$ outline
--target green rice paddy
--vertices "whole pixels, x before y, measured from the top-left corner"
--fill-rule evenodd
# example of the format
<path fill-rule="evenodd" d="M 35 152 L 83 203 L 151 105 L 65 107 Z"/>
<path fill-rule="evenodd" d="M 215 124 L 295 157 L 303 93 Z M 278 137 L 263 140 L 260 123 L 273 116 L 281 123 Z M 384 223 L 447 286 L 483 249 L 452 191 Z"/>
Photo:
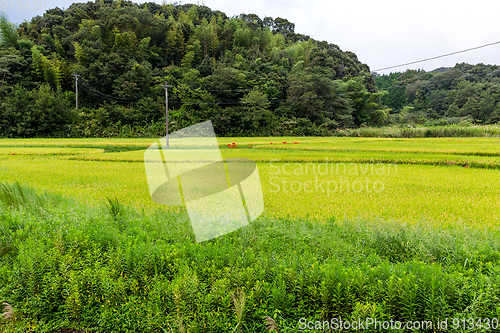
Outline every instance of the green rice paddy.
<path fill-rule="evenodd" d="M 263 216 L 234 232 L 197 244 L 185 208 L 157 205 L 150 198 L 143 159 L 145 151 L 154 139 L 0 139 L 0 301 L 12 306 L 2 310 L 14 319 L 0 322 L 1 332 L 57 333 L 96 332 L 102 333 L 233 332 L 294 332 L 332 332 L 322 324 L 336 318 L 351 322 L 371 319 L 431 324 L 433 328 L 398 331 L 461 332 L 489 332 L 500 328 L 500 140 L 496 138 L 389 139 L 378 138 L 218 138 L 222 158 L 247 158 L 257 162 L 264 199 Z M 303 322 L 322 329 L 304 329 Z M 436 326 L 447 319 L 448 329 Z M 365 332 L 382 331 L 372 327 Z"/>
<path fill-rule="evenodd" d="M 223 138 L 219 140 L 223 158 L 248 158 L 258 162 L 265 203 L 265 217 L 307 217 L 324 220 L 330 217 L 347 218 L 393 219 L 403 221 L 425 220 L 434 223 L 460 221 L 468 223 L 484 223 L 496 225 L 500 216 L 500 142 L 497 138 L 422 139 L 301 138 Z M 115 197 L 125 204 L 139 210 L 153 210 L 159 207 L 150 199 L 143 161 L 145 148 L 155 140 L 139 139 L 86 139 L 0 140 L 0 179 L 9 182 L 18 181 L 38 189 L 58 193 L 90 205 L 100 205 L 107 197 Z M 236 148 L 227 148 L 229 144 L 236 143 Z"/>

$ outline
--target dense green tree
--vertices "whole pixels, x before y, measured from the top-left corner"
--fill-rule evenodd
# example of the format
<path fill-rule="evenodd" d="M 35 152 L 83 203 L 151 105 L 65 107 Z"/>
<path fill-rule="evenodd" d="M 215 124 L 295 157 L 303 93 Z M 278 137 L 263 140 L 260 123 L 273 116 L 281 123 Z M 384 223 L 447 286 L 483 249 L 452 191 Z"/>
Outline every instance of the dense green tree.
<path fill-rule="evenodd" d="M 42 50 L 35 45 L 31 48 L 32 54 L 32 62 L 33 68 L 37 76 L 45 82 L 49 84 L 54 88 L 59 87 L 61 80 L 61 71 L 59 63 L 57 59 L 53 59 L 49 60 L 46 56 L 42 54 Z"/>
<path fill-rule="evenodd" d="M 441 68 L 431 72 L 419 71 L 407 71 L 403 73 L 394 73 L 382 76 L 375 76 L 375 81 L 379 89 L 387 89 L 388 95 L 382 97 L 382 103 L 391 108 L 395 114 L 404 108 L 411 106 L 415 111 L 407 116 L 401 117 L 402 121 L 435 120 L 442 118 L 444 122 L 457 121 L 467 118 L 476 122 L 486 124 L 498 122 L 498 97 L 497 88 L 500 83 L 500 67 L 493 65 L 478 64 L 474 66 L 469 64 L 461 63 L 452 68 Z M 410 116 L 419 114 L 418 118 Z"/>
<path fill-rule="evenodd" d="M 352 126 L 369 120 L 380 105 L 368 67 L 360 62 L 354 53 L 342 51 L 337 45 L 318 41 L 295 32 L 295 25 L 284 18 L 261 18 L 254 14 L 244 14 L 230 18 L 225 14 L 202 5 L 145 3 L 138 5 L 131 1 L 96 0 L 83 3 L 74 3 L 67 9 L 53 8 L 16 28 L 4 16 L 0 21 L 0 92 L 4 109 L 11 116 L 15 106 L 21 109 L 34 111 L 21 100 L 20 96 L 33 101 L 34 92 L 44 97 L 48 86 L 58 96 L 65 96 L 64 106 L 72 107 L 75 100 L 75 73 L 80 75 L 79 98 L 80 116 L 72 119 L 71 127 L 60 125 L 66 135 L 120 135 L 125 125 L 132 133 L 141 133 L 147 128 L 163 128 L 164 89 L 159 86 L 166 81 L 176 88 L 169 91 L 172 129 L 211 119 L 218 133 L 226 135 L 264 135 L 295 134 L 327 135 L 337 128 Z M 52 126 L 44 127 L 34 122 L 24 122 L 20 130 L 3 132 L 13 136 L 53 135 L 46 130 Z"/>
<path fill-rule="evenodd" d="M 256 135 L 260 134 L 269 135 L 276 120 L 270 109 L 270 104 L 267 95 L 255 89 L 249 92 L 241 99 L 242 107 L 242 115 L 243 129 L 247 131 L 246 135 Z"/>
<path fill-rule="evenodd" d="M 70 106 L 67 98 L 60 88 L 55 91 L 47 84 L 42 84 L 39 89 L 33 90 L 29 90 L 17 85 L 12 94 L 7 96 L 0 106 L 0 128 L 6 137 L 23 137 L 66 136 L 70 131 L 70 126 L 74 118 L 73 112 Z"/>
<path fill-rule="evenodd" d="M 129 69 L 122 75 L 115 80 L 114 85 L 115 86 L 114 93 L 117 96 L 123 99 L 133 101 L 149 96 L 153 72 L 151 64 L 146 61 L 140 64 L 135 62 L 130 62 L 128 65 Z"/>
<path fill-rule="evenodd" d="M 0 11 L 0 46 L 11 46 L 17 48 L 18 44 L 19 36 L 17 32 L 14 24 L 8 21 L 7 15 L 2 11 Z"/>
<path fill-rule="evenodd" d="M 244 96 L 244 91 L 247 87 L 245 74 L 241 71 L 237 69 L 228 67 L 221 67 L 214 70 L 213 74 L 204 78 L 202 82 L 204 87 L 208 90 L 212 90 L 212 94 L 218 101 L 229 102 L 238 102 L 240 98 Z"/>
<path fill-rule="evenodd" d="M 380 99 L 386 92 L 372 93 L 367 89 L 365 84 L 366 76 L 360 76 L 351 78 L 344 82 L 343 83 L 341 92 L 349 97 L 353 110 L 352 114 L 354 122 L 357 125 L 365 124 L 369 122 L 372 117 L 372 113 L 378 109 L 379 109 Z"/>
<path fill-rule="evenodd" d="M 0 51 L 0 97 L 5 88 L 10 84 L 11 85 L 22 76 L 17 73 L 16 69 L 22 66 L 21 62 L 22 58 L 16 54 L 17 52 L 13 50 L 7 51 Z"/>
<path fill-rule="evenodd" d="M 290 22 L 286 19 L 279 17 L 275 19 L 273 25 L 272 23 L 273 32 L 275 33 L 284 35 L 285 37 L 292 38 L 295 32 L 295 24 Z"/>

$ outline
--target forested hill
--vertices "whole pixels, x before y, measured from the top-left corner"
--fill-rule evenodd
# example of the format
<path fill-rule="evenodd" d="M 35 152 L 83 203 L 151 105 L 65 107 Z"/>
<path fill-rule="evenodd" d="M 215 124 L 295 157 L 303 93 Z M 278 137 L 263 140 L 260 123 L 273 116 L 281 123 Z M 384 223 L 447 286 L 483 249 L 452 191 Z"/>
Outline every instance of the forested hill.
<path fill-rule="evenodd" d="M 342 51 L 339 46 L 324 41 L 320 42 L 294 31 L 294 24 L 283 18 L 261 18 L 253 14 L 243 14 L 233 18 L 205 6 L 147 3 L 139 5 L 128 1 L 98 0 L 94 2 L 72 4 L 66 11 L 56 7 L 15 28 L 4 15 L 0 20 L 1 43 L 0 48 L 0 134 L 7 137 L 62 136 L 164 135 L 165 90 L 161 85 L 167 83 L 173 87 L 169 89 L 170 126 L 173 130 L 211 118 L 219 135 L 325 135 L 336 129 L 381 122 L 387 114 L 379 104 L 380 98 L 367 65 L 361 63 L 354 53 Z M 75 110 L 75 79 L 72 74 L 79 74 L 79 111 Z"/>
<path fill-rule="evenodd" d="M 492 124 L 500 121 L 500 66 L 479 64 L 474 66 L 466 63 L 461 63 L 452 68 L 440 68 L 431 72 L 410 70 L 403 73 L 392 73 L 388 75 L 374 77 L 378 89 L 386 89 L 389 93 L 381 98 L 383 103 L 393 110 L 388 118 L 394 122 L 409 123 L 407 122 L 434 124 L 444 124 L 461 122 L 465 120 L 473 123 L 484 124 Z"/>

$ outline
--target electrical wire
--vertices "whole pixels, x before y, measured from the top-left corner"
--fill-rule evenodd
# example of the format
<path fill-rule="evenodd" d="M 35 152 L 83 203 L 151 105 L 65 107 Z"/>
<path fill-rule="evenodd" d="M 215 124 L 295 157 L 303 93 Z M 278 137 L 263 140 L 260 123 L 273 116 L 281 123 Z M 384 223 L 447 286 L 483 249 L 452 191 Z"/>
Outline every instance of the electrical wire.
<path fill-rule="evenodd" d="M 490 46 L 500 44 L 500 41 L 491 43 L 467 49 L 446 54 L 410 62 L 398 65 L 390 66 L 373 70 L 372 72 L 380 71 L 404 66 L 423 62 L 466 52 Z M 108 95 L 101 92 L 82 79 L 82 87 L 88 92 L 105 99 L 108 100 L 120 103 L 132 103 L 136 101 L 132 100 L 129 100 Z M 255 88 L 240 88 L 238 89 L 208 90 L 203 90 L 207 92 L 243 92 L 252 90 Z M 222 105 L 241 104 L 244 102 L 220 102 L 214 103 L 196 103 L 199 104 L 218 104 Z M 290 84 L 288 85 L 273 86 L 275 88 L 279 88 L 297 86 L 301 86 L 301 84 Z M 291 100 L 298 100 L 296 99 L 275 99 L 268 102 L 277 102 Z M 177 89 L 192 91 L 198 90 L 185 87 L 177 87 Z M 325 97 L 339 96 L 339 94 L 334 95 L 326 95 L 321 97 L 327 98 Z M 173 103 L 178 103 L 187 104 L 180 101 L 170 101 Z M 309 83 L 323 82 L 318 80 L 319 81 L 309 81 Z M 386 90 L 394 87 L 389 87 L 384 89 Z M 395 87 L 400 87 L 403 85 L 399 85 Z M 337 79 L 337 77 L 332 79 L 333 80 Z M 423 82 L 418 83 L 423 85 Z M 319 96 L 314 98 L 320 98 Z M 189 104 L 195 104 L 194 102 Z"/>
<path fill-rule="evenodd" d="M 436 59 L 445 57 L 474 50 L 494 45 L 499 44 L 500 44 L 500 41 L 497 41 L 497 42 L 486 44 L 479 46 L 463 50 L 450 53 L 437 56 L 411 62 L 398 65 L 391 66 L 373 70 L 372 72 L 375 72 L 390 69 L 404 66 L 423 62 Z"/>
<path fill-rule="evenodd" d="M 210 102 L 195 102 L 169 101 L 170 104 L 185 105 L 240 105 L 253 104 L 270 103 L 305 100 L 322 99 L 345 96 L 363 93 L 374 93 L 377 91 L 369 90 L 365 90 L 361 91 L 356 91 L 317 96 L 279 99 L 265 100 L 252 102 L 232 101 Z M 459 80 L 464 78 L 482 75 L 492 75 L 500 72 L 500 69 L 487 73 L 482 72 L 471 74 L 466 74 L 456 77 L 452 77 L 436 80 L 434 77 L 424 81 L 419 81 L 414 83 L 404 84 L 399 84 L 379 89 L 381 91 L 395 89 L 399 89 L 406 87 L 426 84 L 430 82 L 434 83 L 438 83 L 453 80 Z M 134 101 L 115 97 L 101 92 L 89 84 L 88 82 L 81 78 L 81 86 L 87 91 L 102 98 L 119 103 L 133 103 Z M 232 90 L 201 90 L 206 92 L 215 91 L 237 91 L 240 89 L 236 89 Z M 192 89 L 181 87 L 179 88 L 183 90 L 194 91 L 197 89 Z M 321 82 L 323 81 L 311 81 L 306 83 Z M 302 86 L 298 84 L 296 85 L 286 85 L 289 86 Z M 253 90 L 254 88 L 250 89 L 244 89 L 247 90 Z"/>
<path fill-rule="evenodd" d="M 364 90 L 362 91 L 357 91 L 349 92 L 318 96 L 298 98 L 278 99 L 257 101 L 253 102 L 230 101 L 226 102 L 191 102 L 173 101 L 169 101 L 169 103 L 180 105 L 233 105 L 256 104 L 266 103 L 281 102 L 292 101 L 307 100 L 328 98 L 335 97 L 346 96 L 355 94 L 366 93 L 374 93 L 377 91 L 369 90 Z M 431 79 L 414 83 L 394 85 L 386 88 L 380 89 L 380 91 L 395 89 L 399 89 L 410 86 L 422 85 L 430 82 L 435 83 L 443 82 L 451 80 L 461 80 L 459 79 L 480 75 L 491 75 L 495 73 L 500 73 L 500 69 L 487 73 L 478 73 L 462 75 L 458 77 L 452 77 L 440 80 L 435 80 Z"/>
<path fill-rule="evenodd" d="M 88 92 L 105 99 L 116 102 L 121 103 L 133 103 L 134 101 L 121 98 L 119 98 L 109 95 L 103 93 L 98 90 L 92 86 L 86 81 L 82 78 L 80 78 L 81 82 L 81 87 L 83 87 Z"/>
<path fill-rule="evenodd" d="M 210 92 L 241 92 L 250 91 L 255 89 L 255 87 L 251 87 L 253 88 L 242 88 L 234 89 L 214 90 L 207 90 L 203 89 L 203 91 Z M 285 84 L 287 85 L 270 86 L 273 88 L 280 88 L 298 86 L 302 86 L 302 84 Z M 175 88 L 189 91 L 193 91 L 198 90 L 185 87 L 177 87 Z M 312 83 L 324 82 L 326 80 L 316 80 L 314 81 L 310 81 L 304 82 L 309 84 Z M 340 79 L 343 77 L 333 77 L 333 78 L 328 79 L 333 81 L 334 80 Z"/>
<path fill-rule="evenodd" d="M 124 103 L 131 103 L 132 101 L 118 99 L 114 97 L 110 97 L 98 91 L 92 89 L 84 84 L 82 84 L 81 87 L 85 89 L 88 92 L 102 98 L 113 102 Z"/>

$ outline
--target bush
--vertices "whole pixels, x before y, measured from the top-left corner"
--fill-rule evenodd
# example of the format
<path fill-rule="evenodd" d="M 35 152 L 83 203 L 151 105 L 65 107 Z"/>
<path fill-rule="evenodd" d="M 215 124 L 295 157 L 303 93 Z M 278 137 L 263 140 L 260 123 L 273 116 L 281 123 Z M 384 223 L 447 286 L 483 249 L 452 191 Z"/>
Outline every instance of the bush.
<path fill-rule="evenodd" d="M 37 89 L 30 91 L 18 85 L 11 93 L 6 96 L 5 101 L 0 108 L 0 130 L 4 137 L 66 137 L 69 135 L 72 121 L 75 116 L 68 99 L 64 93 L 59 89 L 54 92 L 48 84 L 43 84 Z"/>

